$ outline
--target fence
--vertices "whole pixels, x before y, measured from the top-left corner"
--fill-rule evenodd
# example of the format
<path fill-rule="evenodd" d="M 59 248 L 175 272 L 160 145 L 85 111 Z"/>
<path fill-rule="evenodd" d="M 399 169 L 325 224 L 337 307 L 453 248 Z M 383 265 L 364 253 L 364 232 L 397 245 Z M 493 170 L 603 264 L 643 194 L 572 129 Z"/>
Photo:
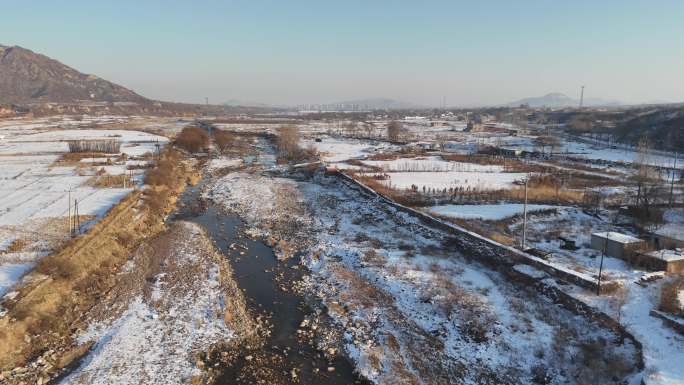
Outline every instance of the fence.
<path fill-rule="evenodd" d="M 97 140 L 74 140 L 68 141 L 68 147 L 70 153 L 82 153 L 86 152 L 105 153 L 111 154 L 120 152 L 120 143 L 118 140 L 110 139 L 99 139 Z"/>

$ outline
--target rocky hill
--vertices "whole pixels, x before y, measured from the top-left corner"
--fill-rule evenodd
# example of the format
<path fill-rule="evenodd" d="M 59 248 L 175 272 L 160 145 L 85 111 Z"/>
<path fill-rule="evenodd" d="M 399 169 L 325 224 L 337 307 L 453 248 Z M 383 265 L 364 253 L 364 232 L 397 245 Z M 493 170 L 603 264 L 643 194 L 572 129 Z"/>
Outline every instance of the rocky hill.
<path fill-rule="evenodd" d="M 51 58 L 17 46 L 12 47 L 0 46 L 0 104 L 24 104 L 49 102 L 58 103 L 106 102 L 143 103 L 149 102 L 147 99 L 126 88 L 102 79 L 96 76 L 84 74 Z"/>
<path fill-rule="evenodd" d="M 84 74 L 58 61 L 24 48 L 16 46 L 11 47 L 0 45 L 0 116 L 6 117 L 30 113 L 36 116 L 42 116 L 58 114 L 128 114 L 188 116 L 205 115 L 220 115 L 253 112 L 263 112 L 268 108 L 206 105 L 165 102 L 147 99 L 131 90 L 93 75 Z"/>

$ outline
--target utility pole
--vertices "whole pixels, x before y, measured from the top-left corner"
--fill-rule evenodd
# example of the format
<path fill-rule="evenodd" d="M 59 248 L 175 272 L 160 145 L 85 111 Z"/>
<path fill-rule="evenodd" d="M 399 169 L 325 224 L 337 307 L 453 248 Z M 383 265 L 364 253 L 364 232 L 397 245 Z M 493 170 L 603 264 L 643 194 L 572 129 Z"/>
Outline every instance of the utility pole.
<path fill-rule="evenodd" d="M 70 185 L 68 192 L 68 221 L 67 219 L 68 225 L 68 231 L 71 235 L 72 234 L 72 230 L 71 232 L 72 227 L 71 218 L 71 187 Z"/>
<path fill-rule="evenodd" d="M 605 238 L 604 245 L 602 252 L 599 271 L 598 278 L 597 292 L 597 296 L 601 295 L 600 294 L 601 281 L 602 273 L 602 268 L 604 259 L 606 252 L 608 241 L 608 239 L 610 235 L 610 231 L 608 231 Z"/>
<path fill-rule="evenodd" d="M 580 98 L 579 109 L 582 109 L 583 105 L 583 100 L 584 90 L 585 86 L 583 84 L 581 87 L 581 94 Z"/>
<path fill-rule="evenodd" d="M 74 211 L 75 219 L 74 217 L 75 227 L 75 233 L 80 234 L 80 219 L 78 213 L 78 201 L 79 200 L 75 199 L 74 207 Z"/>
<path fill-rule="evenodd" d="M 673 202 L 673 193 L 675 178 L 677 163 L 678 154 L 676 151 L 675 155 L 672 172 L 670 193 L 669 204 L 670 208 L 672 208 Z"/>
<path fill-rule="evenodd" d="M 160 159 L 160 146 L 159 141 L 157 138 L 155 145 L 157 156 L 157 163 Z"/>
<path fill-rule="evenodd" d="M 523 223 L 523 227 L 521 243 L 521 248 L 524 252 L 525 250 L 526 241 L 527 219 L 527 215 L 528 193 L 528 187 L 529 175 L 528 175 L 525 180 L 525 198 L 524 202 Z"/>

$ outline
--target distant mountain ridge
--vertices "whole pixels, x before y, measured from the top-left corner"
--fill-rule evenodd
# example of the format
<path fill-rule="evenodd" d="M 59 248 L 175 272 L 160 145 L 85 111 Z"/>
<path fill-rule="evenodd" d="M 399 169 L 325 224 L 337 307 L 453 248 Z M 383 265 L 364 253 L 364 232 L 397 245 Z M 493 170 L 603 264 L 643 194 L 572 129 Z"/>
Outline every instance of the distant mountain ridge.
<path fill-rule="evenodd" d="M 116 102 L 145 103 L 149 100 L 126 88 L 95 76 L 84 74 L 72 68 L 46 56 L 18 46 L 0 46 L 0 103 L 9 104 L 42 103 L 46 102 L 63 103 L 73 103 L 86 101 L 95 102 Z"/>
<path fill-rule="evenodd" d="M 550 93 L 543 96 L 524 98 L 507 104 L 505 105 L 515 107 L 513 106 L 527 105 L 531 107 L 549 107 L 553 108 L 570 107 L 579 107 L 579 99 L 574 99 L 562 93 L 554 92 L 556 93 Z M 585 106 L 614 106 L 623 105 L 622 102 L 614 100 L 607 100 L 599 98 L 585 98 L 583 104 Z"/>

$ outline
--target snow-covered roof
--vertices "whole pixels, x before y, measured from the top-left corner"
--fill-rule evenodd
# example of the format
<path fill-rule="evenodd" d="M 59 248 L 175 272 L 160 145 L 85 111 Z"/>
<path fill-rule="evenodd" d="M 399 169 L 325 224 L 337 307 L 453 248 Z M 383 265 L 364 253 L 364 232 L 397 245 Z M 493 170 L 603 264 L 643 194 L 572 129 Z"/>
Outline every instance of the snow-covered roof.
<path fill-rule="evenodd" d="M 656 258 L 670 262 L 675 261 L 684 260 L 684 250 L 682 249 L 672 250 L 664 249 L 662 250 L 658 250 L 647 253 L 647 255 Z"/>
<path fill-rule="evenodd" d="M 642 242 L 641 239 L 624 234 L 616 232 L 598 232 L 591 235 L 596 236 L 602 238 L 606 238 L 609 240 L 614 241 L 625 244 L 632 243 Z"/>

